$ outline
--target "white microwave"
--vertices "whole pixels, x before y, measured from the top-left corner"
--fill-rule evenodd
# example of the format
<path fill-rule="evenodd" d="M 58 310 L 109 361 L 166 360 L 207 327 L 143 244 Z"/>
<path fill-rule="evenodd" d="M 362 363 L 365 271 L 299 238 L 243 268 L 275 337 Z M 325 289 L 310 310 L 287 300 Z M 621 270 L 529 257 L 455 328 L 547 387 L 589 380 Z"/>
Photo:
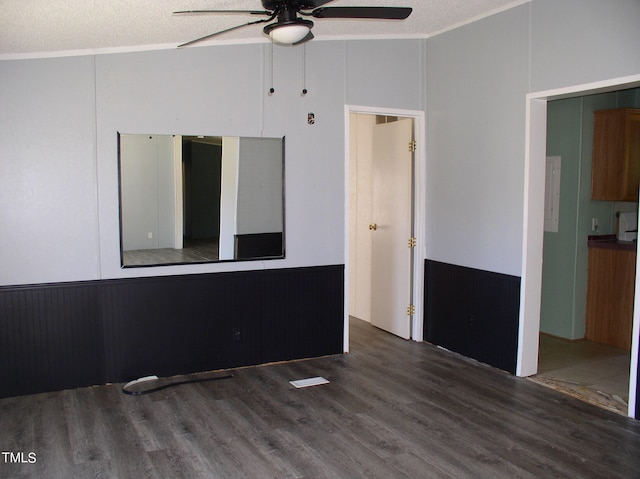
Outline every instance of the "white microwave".
<path fill-rule="evenodd" d="M 617 238 L 620 241 L 637 241 L 637 226 L 638 212 L 629 212 L 627 213 L 620 213 L 619 218 Z"/>

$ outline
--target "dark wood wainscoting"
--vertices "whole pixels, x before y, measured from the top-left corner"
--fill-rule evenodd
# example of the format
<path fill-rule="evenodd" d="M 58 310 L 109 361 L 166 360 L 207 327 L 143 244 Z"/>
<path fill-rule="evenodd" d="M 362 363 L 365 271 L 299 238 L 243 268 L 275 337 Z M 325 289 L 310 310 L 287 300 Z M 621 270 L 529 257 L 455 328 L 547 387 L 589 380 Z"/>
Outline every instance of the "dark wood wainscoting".
<path fill-rule="evenodd" d="M 436 261 L 426 260 L 425 271 L 425 317 L 424 336 L 425 340 L 435 344 L 514 374 L 516 370 L 520 295 L 520 277 L 513 276 L 453 265 Z"/>
<path fill-rule="evenodd" d="M 238 259 L 280 257 L 284 255 L 284 242 L 283 233 L 279 232 L 277 233 L 245 234 L 235 236 L 235 257 Z"/>
<path fill-rule="evenodd" d="M 251 365 L 341 353 L 343 349 L 344 305 L 344 265 L 223 273 L 6 287 L 0 288 L 0 397 L 13 396 L 114 382 L 122 382 L 152 374 L 162 376 Z"/>

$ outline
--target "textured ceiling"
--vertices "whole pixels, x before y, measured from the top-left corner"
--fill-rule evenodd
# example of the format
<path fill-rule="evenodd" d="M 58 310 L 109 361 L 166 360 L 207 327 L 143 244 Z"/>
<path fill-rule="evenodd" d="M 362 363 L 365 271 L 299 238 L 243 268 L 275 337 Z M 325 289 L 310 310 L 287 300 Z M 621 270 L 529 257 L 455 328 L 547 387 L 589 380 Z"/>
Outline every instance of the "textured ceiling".
<path fill-rule="evenodd" d="M 0 0 L 0 58 L 78 53 L 82 51 L 163 48 L 169 48 L 190 40 L 236 25 L 252 21 L 260 17 L 241 15 L 173 16 L 173 10 L 220 9 L 263 10 L 260 0 Z M 500 10 L 524 2 L 511 0 L 336 0 L 325 6 L 413 6 L 413 14 L 405 21 L 386 21 L 315 19 L 313 31 L 316 39 L 378 36 L 393 37 L 427 36 Z M 262 31 L 263 25 L 257 24 L 224 34 L 201 44 L 257 41 L 267 41 Z"/>

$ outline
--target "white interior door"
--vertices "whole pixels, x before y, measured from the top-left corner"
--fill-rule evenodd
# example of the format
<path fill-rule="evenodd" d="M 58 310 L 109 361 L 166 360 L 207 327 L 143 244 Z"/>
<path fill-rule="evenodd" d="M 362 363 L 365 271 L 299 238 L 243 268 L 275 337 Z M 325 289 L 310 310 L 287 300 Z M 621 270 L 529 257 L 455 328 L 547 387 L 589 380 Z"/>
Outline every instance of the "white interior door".
<path fill-rule="evenodd" d="M 411 304 L 412 278 L 412 250 L 409 246 L 409 240 L 412 236 L 412 191 L 413 153 L 408 148 L 413 136 L 413 119 L 408 118 L 386 123 L 374 125 L 373 146 L 372 200 L 372 216 L 370 230 L 372 237 L 372 258 L 371 271 L 372 277 L 371 324 L 406 339 L 410 338 L 411 318 L 407 310 Z"/>

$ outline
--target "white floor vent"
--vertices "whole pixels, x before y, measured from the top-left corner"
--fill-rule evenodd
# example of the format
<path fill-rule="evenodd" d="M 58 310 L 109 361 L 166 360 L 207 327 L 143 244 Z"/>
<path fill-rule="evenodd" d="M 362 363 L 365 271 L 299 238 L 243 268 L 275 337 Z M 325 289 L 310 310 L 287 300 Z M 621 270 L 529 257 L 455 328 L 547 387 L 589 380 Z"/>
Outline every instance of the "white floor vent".
<path fill-rule="evenodd" d="M 302 388 L 324 384 L 328 384 L 329 382 L 328 380 L 322 377 L 313 377 L 309 378 L 291 381 L 290 382 L 294 387 L 298 388 Z"/>

